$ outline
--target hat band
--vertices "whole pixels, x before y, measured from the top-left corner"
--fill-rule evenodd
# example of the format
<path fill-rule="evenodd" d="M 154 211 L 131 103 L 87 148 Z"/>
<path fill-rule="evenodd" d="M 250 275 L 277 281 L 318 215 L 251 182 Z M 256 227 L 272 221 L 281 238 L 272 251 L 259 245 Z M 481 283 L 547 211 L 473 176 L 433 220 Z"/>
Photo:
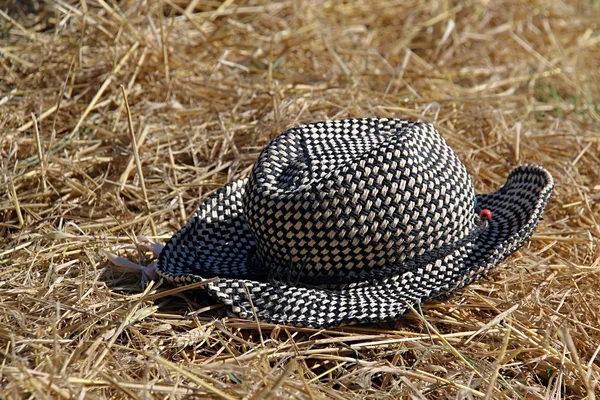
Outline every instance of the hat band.
<path fill-rule="evenodd" d="M 489 218 L 480 216 L 474 228 L 467 235 L 453 243 L 441 246 L 426 253 L 398 263 L 367 271 L 362 270 L 358 272 L 350 271 L 347 275 L 329 276 L 325 275 L 317 276 L 309 276 L 302 270 L 296 267 L 280 267 L 270 270 L 267 277 L 271 284 L 295 286 L 310 288 L 339 288 L 344 286 L 372 281 L 379 281 L 405 271 L 414 271 L 434 263 L 438 260 L 447 257 L 457 250 L 474 241 L 489 225 Z M 316 279 L 318 284 L 314 285 Z"/>

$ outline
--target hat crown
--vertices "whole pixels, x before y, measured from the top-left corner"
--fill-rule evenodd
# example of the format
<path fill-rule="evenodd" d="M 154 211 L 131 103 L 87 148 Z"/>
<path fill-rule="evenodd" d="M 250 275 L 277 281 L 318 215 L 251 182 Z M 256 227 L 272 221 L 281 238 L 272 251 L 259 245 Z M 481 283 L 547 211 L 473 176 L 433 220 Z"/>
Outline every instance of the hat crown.
<path fill-rule="evenodd" d="M 273 140 L 261 154 L 254 167 L 243 198 L 243 215 L 256 242 L 256 261 L 267 270 L 292 270 L 300 277 L 343 276 L 392 264 L 402 264 L 459 241 L 473 229 L 476 222 L 473 185 L 464 165 L 432 125 L 396 119 L 353 119 L 303 125 L 289 130 Z"/>

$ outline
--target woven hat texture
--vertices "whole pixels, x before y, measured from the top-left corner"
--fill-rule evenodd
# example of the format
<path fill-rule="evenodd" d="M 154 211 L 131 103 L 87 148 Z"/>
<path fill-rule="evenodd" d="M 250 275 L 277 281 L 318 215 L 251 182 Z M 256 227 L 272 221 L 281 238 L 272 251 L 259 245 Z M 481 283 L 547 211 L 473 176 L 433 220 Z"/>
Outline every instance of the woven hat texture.
<path fill-rule="evenodd" d="M 504 186 L 494 193 L 475 195 L 471 179 L 465 167 L 431 124 L 395 119 L 350 119 L 309 124 L 290 129 L 273 140 L 260 155 L 249 178 L 231 182 L 206 199 L 189 222 L 168 243 L 160 254 L 157 266 L 158 275 L 178 284 L 198 281 L 217 276 L 219 281 L 205 286 L 209 294 L 241 316 L 274 323 L 319 327 L 394 319 L 409 310 L 409 306 L 461 287 L 482 276 L 521 246 L 530 238 L 550 197 L 553 186 L 552 176 L 543 167 L 531 165 L 517 167 L 510 173 Z M 492 219 L 479 216 L 482 209 L 491 211 Z"/>

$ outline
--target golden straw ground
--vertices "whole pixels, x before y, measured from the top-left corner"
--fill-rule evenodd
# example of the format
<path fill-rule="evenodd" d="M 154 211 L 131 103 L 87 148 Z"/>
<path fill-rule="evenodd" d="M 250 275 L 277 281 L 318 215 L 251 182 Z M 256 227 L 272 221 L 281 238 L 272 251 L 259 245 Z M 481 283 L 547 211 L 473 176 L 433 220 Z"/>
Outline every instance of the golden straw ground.
<path fill-rule="evenodd" d="M 0 398 L 255 398 L 418 398 L 591 399 L 600 393 L 600 238 L 600 6 L 597 2 L 531 1 L 334 1 L 155 1 L 55 0 L 24 9 L 16 0 L 0 16 Z M 231 179 L 246 176 L 260 151 L 277 133 L 297 124 L 327 119 L 371 116 L 419 119 L 434 123 L 467 166 L 480 193 L 495 190 L 517 163 L 540 163 L 552 172 L 557 182 L 553 198 L 532 241 L 484 279 L 452 295 L 427 304 L 397 322 L 322 330 L 290 328 L 237 319 L 199 292 L 175 290 L 159 281 L 142 289 L 140 274 L 114 267 L 100 250 L 110 250 L 137 263 L 151 263 L 151 251 L 134 245 L 141 234 L 163 244 L 190 217 L 203 198 Z"/>

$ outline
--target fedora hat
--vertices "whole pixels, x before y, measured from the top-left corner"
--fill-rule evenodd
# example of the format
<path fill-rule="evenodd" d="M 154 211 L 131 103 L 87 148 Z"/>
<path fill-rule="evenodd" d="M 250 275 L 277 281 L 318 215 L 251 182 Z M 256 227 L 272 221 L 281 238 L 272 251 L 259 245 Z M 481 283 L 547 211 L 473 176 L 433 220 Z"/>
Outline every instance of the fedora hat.
<path fill-rule="evenodd" d="M 553 186 L 552 176 L 541 166 L 529 165 L 516 167 L 509 175 L 505 184 L 494 193 L 475 195 L 471 179 L 464 165 L 433 126 L 427 123 L 395 119 L 350 119 L 302 125 L 288 130 L 271 141 L 258 158 L 249 178 L 232 181 L 204 200 L 190 221 L 173 236 L 159 255 L 156 270 L 159 276 L 179 285 L 219 277 L 203 287 L 214 299 L 228 306 L 239 316 L 280 324 L 320 327 L 388 320 L 399 317 L 414 305 L 464 286 L 481 277 L 524 244 L 530 238 L 550 198 Z"/>

